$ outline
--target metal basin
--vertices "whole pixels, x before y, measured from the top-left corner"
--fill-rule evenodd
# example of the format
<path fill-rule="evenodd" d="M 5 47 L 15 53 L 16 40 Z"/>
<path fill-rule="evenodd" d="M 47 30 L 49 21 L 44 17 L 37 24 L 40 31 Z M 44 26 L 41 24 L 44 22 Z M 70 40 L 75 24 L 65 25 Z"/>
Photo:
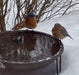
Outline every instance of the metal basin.
<path fill-rule="evenodd" d="M 9 31 L 0 33 L 0 61 L 4 64 L 7 69 L 23 70 L 30 71 L 36 70 L 41 68 L 45 67 L 54 61 L 57 57 L 61 55 L 63 51 L 63 45 L 61 41 L 57 39 L 53 38 L 54 37 L 50 35 L 45 33 L 34 31 L 25 30 L 22 30 L 18 31 Z"/>

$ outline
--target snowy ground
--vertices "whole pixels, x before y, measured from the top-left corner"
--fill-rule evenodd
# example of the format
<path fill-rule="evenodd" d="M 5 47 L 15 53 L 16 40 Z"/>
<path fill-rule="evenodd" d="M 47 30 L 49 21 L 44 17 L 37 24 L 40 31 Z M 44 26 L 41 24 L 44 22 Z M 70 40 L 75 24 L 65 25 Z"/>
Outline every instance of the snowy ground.
<path fill-rule="evenodd" d="M 70 14 L 65 15 L 57 18 L 46 21 L 42 23 L 39 23 L 37 28 L 34 30 L 36 30 L 47 33 L 52 34 L 51 31 L 51 30 L 53 27 L 55 23 L 59 23 L 65 27 L 74 40 L 73 40 L 68 37 L 62 40 L 62 41 L 64 45 L 64 51 L 62 61 L 62 73 L 59 75 L 79 75 L 79 11 L 75 11 L 77 12 L 74 12 Z"/>

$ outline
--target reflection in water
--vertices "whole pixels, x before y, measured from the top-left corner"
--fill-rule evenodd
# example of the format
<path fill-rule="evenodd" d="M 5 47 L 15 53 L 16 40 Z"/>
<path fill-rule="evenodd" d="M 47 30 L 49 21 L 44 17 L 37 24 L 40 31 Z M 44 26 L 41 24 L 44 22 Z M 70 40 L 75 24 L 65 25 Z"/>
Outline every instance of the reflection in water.
<path fill-rule="evenodd" d="M 52 55 L 55 55 L 60 49 L 60 44 L 57 40 L 52 46 L 51 51 Z"/>
<path fill-rule="evenodd" d="M 23 32 L 9 33 L 4 35 L 0 35 L 0 59 L 2 59 L 12 61 L 22 61 L 20 62 L 25 61 L 32 61 L 36 60 L 34 61 L 38 60 L 43 59 L 47 57 L 49 57 L 53 55 L 59 51 L 60 47 L 59 48 L 59 43 L 57 42 L 52 38 L 50 38 L 50 37 L 43 34 L 38 34 L 32 31 L 25 31 L 27 32 Z M 51 52 L 52 50 L 52 54 Z"/>

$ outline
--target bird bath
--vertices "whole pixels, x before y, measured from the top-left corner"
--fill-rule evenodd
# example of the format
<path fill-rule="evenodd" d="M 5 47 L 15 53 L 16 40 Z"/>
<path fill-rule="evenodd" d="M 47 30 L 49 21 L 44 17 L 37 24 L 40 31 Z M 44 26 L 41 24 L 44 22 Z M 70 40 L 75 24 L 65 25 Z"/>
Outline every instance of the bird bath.
<path fill-rule="evenodd" d="M 4 64 L 7 69 L 23 70 L 30 71 L 39 69 L 45 67 L 51 63 L 62 54 L 63 50 L 63 45 L 61 41 L 57 39 L 53 38 L 53 36 L 42 32 L 33 31 L 25 30 L 20 30 L 18 31 L 9 31 L 0 33 L 0 61 Z"/>

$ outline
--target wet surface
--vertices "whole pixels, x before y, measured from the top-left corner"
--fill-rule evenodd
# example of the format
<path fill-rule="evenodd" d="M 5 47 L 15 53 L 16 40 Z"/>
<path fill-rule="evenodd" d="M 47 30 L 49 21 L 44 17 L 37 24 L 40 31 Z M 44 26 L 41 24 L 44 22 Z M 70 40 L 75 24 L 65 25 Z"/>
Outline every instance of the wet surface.
<path fill-rule="evenodd" d="M 0 60 L 3 62 L 7 61 L 6 62 L 6 64 L 9 60 L 9 63 L 16 62 L 14 63 L 19 62 L 17 63 L 22 62 L 26 62 L 24 63 L 29 62 L 27 63 L 31 62 L 35 61 L 35 62 L 43 60 L 44 61 L 45 59 L 49 60 L 47 59 L 48 57 L 52 58 L 52 56 L 61 54 L 62 52 L 63 47 L 62 46 L 61 41 L 52 37 L 51 35 L 39 32 L 34 31 L 30 31 L 24 30 L 26 31 L 12 31 L 0 33 Z M 36 64 L 39 65 L 38 67 L 42 64 L 38 64 L 39 62 Z M 43 64 L 42 65 L 45 63 L 43 61 Z M 27 68 L 28 70 L 29 65 Z M 34 67 L 33 64 L 32 66 Z M 37 66 L 36 67 L 37 69 Z"/>

